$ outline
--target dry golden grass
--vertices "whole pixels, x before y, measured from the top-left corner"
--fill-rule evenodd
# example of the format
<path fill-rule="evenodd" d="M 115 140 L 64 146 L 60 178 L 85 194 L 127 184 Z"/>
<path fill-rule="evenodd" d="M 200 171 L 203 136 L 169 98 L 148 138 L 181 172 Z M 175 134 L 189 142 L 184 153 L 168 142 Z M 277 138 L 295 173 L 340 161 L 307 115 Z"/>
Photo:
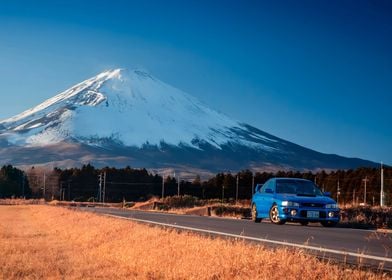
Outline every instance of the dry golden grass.
<path fill-rule="evenodd" d="M 31 205 L 29 206 L 0 206 L 0 279 L 391 279 L 386 275 L 356 270 L 346 270 L 336 266 L 322 262 L 299 251 L 281 249 L 277 250 L 269 250 L 260 246 L 248 245 L 241 241 L 231 241 L 220 239 L 212 239 L 189 233 L 181 233 L 171 230 L 166 230 L 117 219 L 50 206 Z"/>

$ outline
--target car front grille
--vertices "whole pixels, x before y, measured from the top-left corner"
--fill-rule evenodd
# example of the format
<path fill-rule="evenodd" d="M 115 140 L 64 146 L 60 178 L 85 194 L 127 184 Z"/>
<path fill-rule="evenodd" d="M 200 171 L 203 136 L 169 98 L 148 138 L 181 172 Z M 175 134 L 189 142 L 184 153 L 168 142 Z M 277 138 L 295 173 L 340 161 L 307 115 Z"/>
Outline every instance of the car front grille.
<path fill-rule="evenodd" d="M 302 208 L 303 207 L 316 208 L 324 208 L 325 205 L 320 203 L 301 203 Z"/>

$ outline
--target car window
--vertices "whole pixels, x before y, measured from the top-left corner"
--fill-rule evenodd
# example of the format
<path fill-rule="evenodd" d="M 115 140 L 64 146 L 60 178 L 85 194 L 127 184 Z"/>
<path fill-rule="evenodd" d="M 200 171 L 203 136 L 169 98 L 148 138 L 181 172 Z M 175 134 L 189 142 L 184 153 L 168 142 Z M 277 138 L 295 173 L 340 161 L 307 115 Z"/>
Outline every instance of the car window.
<path fill-rule="evenodd" d="M 260 193 L 265 193 L 266 186 L 268 185 L 268 182 L 264 183 L 265 184 L 261 187 L 263 188 L 260 188 Z"/>
<path fill-rule="evenodd" d="M 290 181 L 286 180 L 279 180 L 277 181 L 276 192 L 279 193 L 295 194 L 297 193 L 296 182 L 291 180 Z"/>
<path fill-rule="evenodd" d="M 273 182 L 271 181 L 267 181 L 263 186 L 260 191 L 261 193 L 265 193 L 265 190 L 269 188 L 269 189 L 273 189 Z"/>
<path fill-rule="evenodd" d="M 283 193 L 300 195 L 305 196 L 319 196 L 323 195 L 321 191 L 313 182 L 304 180 L 289 180 L 285 179 L 287 180 L 277 180 L 276 185 L 276 192 L 279 193 Z"/>

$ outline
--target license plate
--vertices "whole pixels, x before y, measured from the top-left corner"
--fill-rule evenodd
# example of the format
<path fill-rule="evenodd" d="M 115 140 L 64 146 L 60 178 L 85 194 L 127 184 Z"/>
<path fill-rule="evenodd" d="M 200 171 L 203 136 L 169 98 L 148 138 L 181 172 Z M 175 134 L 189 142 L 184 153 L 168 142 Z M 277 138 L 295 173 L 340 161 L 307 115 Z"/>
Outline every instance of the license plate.
<path fill-rule="evenodd" d="M 307 211 L 307 218 L 319 218 L 319 212 L 317 211 Z"/>

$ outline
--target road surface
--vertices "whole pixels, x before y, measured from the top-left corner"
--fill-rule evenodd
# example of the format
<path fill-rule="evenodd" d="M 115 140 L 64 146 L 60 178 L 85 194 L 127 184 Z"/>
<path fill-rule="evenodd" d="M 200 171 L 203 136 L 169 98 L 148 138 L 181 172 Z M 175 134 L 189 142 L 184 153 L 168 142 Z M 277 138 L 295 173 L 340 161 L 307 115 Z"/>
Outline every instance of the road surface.
<path fill-rule="evenodd" d="M 359 264 L 373 268 L 381 268 L 387 271 L 392 271 L 392 234 L 379 232 L 372 230 L 351 229 L 343 228 L 326 228 L 322 227 L 317 224 L 311 224 L 308 226 L 303 226 L 296 224 L 275 225 L 268 222 L 264 222 L 257 224 L 249 220 L 233 219 L 172 214 L 156 212 L 151 212 L 110 208 L 103 208 L 81 207 L 80 210 L 146 223 L 167 227 L 172 227 L 182 230 L 186 230 L 214 236 L 220 236 L 230 238 L 240 238 L 252 242 L 259 242 L 269 246 L 284 246 L 304 249 L 310 253 L 322 258 L 330 258 L 338 261 L 356 265 Z"/>

